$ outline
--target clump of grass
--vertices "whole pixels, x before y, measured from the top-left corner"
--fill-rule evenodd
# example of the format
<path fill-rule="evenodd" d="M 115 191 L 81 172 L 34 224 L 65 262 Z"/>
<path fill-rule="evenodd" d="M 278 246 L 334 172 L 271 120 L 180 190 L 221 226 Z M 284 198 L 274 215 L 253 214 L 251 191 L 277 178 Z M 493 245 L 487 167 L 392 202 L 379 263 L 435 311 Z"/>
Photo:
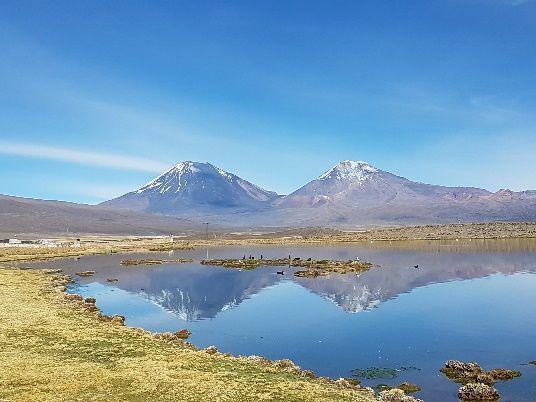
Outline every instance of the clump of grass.
<path fill-rule="evenodd" d="M 407 382 L 404 382 L 395 387 L 403 391 L 407 394 L 414 393 L 420 391 L 421 391 L 421 387 L 416 384 L 411 383 Z"/>
<path fill-rule="evenodd" d="M 76 275 L 82 277 L 86 277 L 93 276 L 95 273 L 96 272 L 92 270 L 89 270 L 85 271 L 81 271 L 76 273 Z"/>
<path fill-rule="evenodd" d="M 353 375 L 357 378 L 368 379 L 393 379 L 397 377 L 400 372 L 419 370 L 418 368 L 411 366 L 408 367 L 404 366 L 399 368 L 379 367 L 371 367 L 363 369 L 360 368 L 352 370 Z"/>
<path fill-rule="evenodd" d="M 191 250 L 195 248 L 187 242 L 174 242 L 172 243 L 167 243 L 155 244 L 148 247 L 149 252 L 150 251 L 157 252 L 165 251 L 186 250 Z"/>
<path fill-rule="evenodd" d="M 149 265 L 158 265 L 176 263 L 176 264 L 181 263 L 192 263 L 194 259 L 184 258 L 169 260 L 165 259 L 131 259 L 123 260 L 119 263 L 123 266 Z"/>
<path fill-rule="evenodd" d="M 486 372 L 477 362 L 464 362 L 456 360 L 449 360 L 441 370 L 448 378 L 454 382 L 462 384 L 475 383 L 482 383 L 488 385 L 492 385 L 498 381 L 506 381 L 522 376 L 520 371 L 501 368 L 492 369 Z"/>

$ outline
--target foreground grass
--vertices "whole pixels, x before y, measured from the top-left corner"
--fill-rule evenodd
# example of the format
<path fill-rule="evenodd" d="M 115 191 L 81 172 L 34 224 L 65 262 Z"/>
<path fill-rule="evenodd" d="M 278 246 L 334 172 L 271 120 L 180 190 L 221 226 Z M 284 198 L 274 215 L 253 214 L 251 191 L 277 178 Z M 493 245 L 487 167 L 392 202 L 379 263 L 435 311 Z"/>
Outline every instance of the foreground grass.
<path fill-rule="evenodd" d="M 54 276 L 38 271 L 0 269 L 0 400 L 15 401 L 250 401 L 260 400 L 281 401 L 359 401 L 366 402 L 376 400 L 363 390 L 346 388 L 318 379 L 311 380 L 273 367 L 256 364 L 245 360 L 181 348 L 172 343 L 155 339 L 146 331 L 128 328 L 97 320 L 97 313 L 89 313 L 65 300 L 60 286 L 51 286 Z"/>

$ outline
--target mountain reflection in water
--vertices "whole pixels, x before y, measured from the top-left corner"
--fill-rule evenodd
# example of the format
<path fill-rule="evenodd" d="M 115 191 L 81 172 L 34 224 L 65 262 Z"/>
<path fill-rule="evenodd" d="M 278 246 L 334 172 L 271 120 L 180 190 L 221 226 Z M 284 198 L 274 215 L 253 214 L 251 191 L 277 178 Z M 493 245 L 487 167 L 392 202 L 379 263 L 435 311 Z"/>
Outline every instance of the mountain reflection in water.
<path fill-rule="evenodd" d="M 214 317 L 220 312 L 236 306 L 265 288 L 273 286 L 283 280 L 293 280 L 304 288 L 331 301 L 347 312 L 355 313 L 372 308 L 383 302 L 415 288 L 434 283 L 478 278 L 497 273 L 510 274 L 521 272 L 534 272 L 536 268 L 534 253 L 536 249 L 536 241 L 529 239 L 503 240 L 380 242 L 348 244 L 321 247 L 307 246 L 278 247 L 272 246 L 237 246 L 211 249 L 211 254 L 222 258 L 239 256 L 243 254 L 263 255 L 269 258 L 287 255 L 305 255 L 317 258 L 348 259 L 356 257 L 382 265 L 359 275 L 331 275 L 327 277 L 307 278 L 297 278 L 292 275 L 293 269 L 287 268 L 284 276 L 275 274 L 276 268 L 265 267 L 249 271 L 241 271 L 227 268 L 203 266 L 199 263 L 152 266 L 121 267 L 118 262 L 133 255 L 87 256 L 79 260 L 73 259 L 33 264 L 38 266 L 61 267 L 67 273 L 73 274 L 81 269 L 91 269 L 97 272 L 93 277 L 77 278 L 81 285 L 93 282 L 106 283 L 106 278 L 113 277 L 120 279 L 112 285 L 126 291 L 140 294 L 166 309 L 175 313 L 183 320 L 190 321 Z M 137 258 L 156 258 L 183 257 L 202 258 L 203 252 L 195 251 L 141 255 Z"/>
<path fill-rule="evenodd" d="M 103 255 L 35 263 L 39 267 L 61 268 L 70 275 L 85 270 L 97 271 L 93 277 L 77 277 L 73 291 L 96 299 L 104 314 L 123 314 L 127 324 L 158 332 L 179 330 L 186 327 L 192 331 L 191 341 L 199 347 L 217 345 L 220 350 L 237 355 L 261 355 L 271 359 L 289 358 L 305 368 L 330 377 L 350 377 L 353 369 L 415 367 L 419 370 L 400 372 L 395 379 L 381 379 L 384 384 L 395 385 L 404 381 L 416 383 L 423 388 L 416 395 L 426 401 L 457 401 L 457 386 L 438 371 L 448 359 L 478 361 L 484 368 L 504 367 L 520 370 L 523 377 L 496 384 L 504 402 L 529 402 L 536 393 L 536 367 L 520 364 L 536 359 L 536 339 L 533 335 L 536 321 L 533 309 L 536 304 L 536 240 L 517 239 L 490 241 L 449 241 L 381 242 L 326 245 L 280 246 L 241 246 L 209 248 L 210 258 L 235 258 L 250 254 L 267 258 L 280 258 L 290 255 L 304 258 L 345 260 L 359 258 L 382 266 L 359 274 L 306 278 L 293 277 L 293 269 L 285 268 L 285 275 L 276 275 L 277 267 L 262 267 L 251 271 L 201 265 L 197 263 L 122 267 L 119 261 L 129 258 L 204 258 L 206 250 L 179 251 L 171 254 Z M 373 386 L 378 385 L 378 380 L 364 379 L 363 384 Z M 106 278 L 118 278 L 117 282 L 107 282 Z"/>

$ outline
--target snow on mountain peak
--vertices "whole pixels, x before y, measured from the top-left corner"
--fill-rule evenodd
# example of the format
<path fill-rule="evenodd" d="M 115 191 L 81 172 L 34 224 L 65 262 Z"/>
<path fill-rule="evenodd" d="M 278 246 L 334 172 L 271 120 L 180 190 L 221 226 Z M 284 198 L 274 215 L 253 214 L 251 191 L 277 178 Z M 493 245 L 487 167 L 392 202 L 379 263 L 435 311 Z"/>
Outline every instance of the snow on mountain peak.
<path fill-rule="evenodd" d="M 183 172 L 187 171 L 194 172 L 198 172 L 201 170 L 195 165 L 198 165 L 198 163 L 190 161 L 183 161 L 185 162 L 181 162 L 168 171 L 169 173 L 170 171 Z"/>
<path fill-rule="evenodd" d="M 231 182 L 232 182 L 233 178 L 233 175 L 219 168 L 216 168 L 216 169 L 221 176 L 225 178 Z"/>
<path fill-rule="evenodd" d="M 379 170 L 367 162 L 363 161 L 357 161 L 345 160 L 340 162 L 339 163 L 336 167 L 340 170 L 344 170 L 363 171 L 371 173 L 376 172 Z"/>
<path fill-rule="evenodd" d="M 362 161 L 355 161 L 345 160 L 338 163 L 338 164 L 318 178 L 320 180 L 325 180 L 330 178 L 340 180 L 353 180 L 362 181 L 366 179 L 369 174 L 378 172 L 379 170 L 373 166 L 366 162 Z"/>
<path fill-rule="evenodd" d="M 171 197 L 176 193 L 189 194 L 192 192 L 206 191 L 205 198 L 209 197 L 208 193 L 219 197 L 223 194 L 231 194 L 228 196 L 244 197 L 247 201 L 262 202 L 275 198 L 278 194 L 263 189 L 235 175 L 208 163 L 185 161 L 179 163 L 160 175 L 134 193 L 151 195 L 158 194 L 165 195 Z"/>
<path fill-rule="evenodd" d="M 181 162 L 175 166 L 170 170 L 176 172 L 179 177 L 185 173 L 191 173 L 189 174 L 197 173 L 214 174 L 218 174 L 223 177 L 230 181 L 234 180 L 233 179 L 234 175 L 223 170 L 207 162 L 203 163 L 199 162 L 185 161 L 186 162 Z"/>
<path fill-rule="evenodd" d="M 197 179 L 196 178 L 199 174 L 204 175 L 219 175 L 231 182 L 233 179 L 233 175 L 213 166 L 209 163 L 205 163 L 188 161 L 184 161 L 179 163 L 157 177 L 146 185 L 135 192 L 139 193 L 143 193 L 147 191 L 156 191 L 162 194 L 167 193 L 171 191 L 177 193 L 190 182 L 195 181 L 199 181 L 203 182 L 203 178 Z"/>

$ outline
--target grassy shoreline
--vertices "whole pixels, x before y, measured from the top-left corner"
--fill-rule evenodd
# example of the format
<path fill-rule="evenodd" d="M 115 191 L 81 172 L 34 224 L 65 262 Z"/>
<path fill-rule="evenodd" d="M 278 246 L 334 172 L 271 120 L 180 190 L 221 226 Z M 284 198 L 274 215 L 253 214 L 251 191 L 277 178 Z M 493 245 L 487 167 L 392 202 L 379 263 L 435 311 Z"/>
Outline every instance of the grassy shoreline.
<path fill-rule="evenodd" d="M 65 299 L 62 277 L 35 270 L 0 269 L 0 399 L 11 401 L 75 400 L 94 401 L 114 400 L 119 401 L 204 401 L 208 400 L 235 401 L 267 400 L 284 401 L 353 401 L 366 402 L 375 400 L 369 391 L 323 379 L 311 379 L 295 371 L 242 358 L 237 358 L 190 349 L 155 337 L 147 331 L 124 327 L 108 321 L 99 321 L 97 312 L 85 311 L 81 306 Z"/>

